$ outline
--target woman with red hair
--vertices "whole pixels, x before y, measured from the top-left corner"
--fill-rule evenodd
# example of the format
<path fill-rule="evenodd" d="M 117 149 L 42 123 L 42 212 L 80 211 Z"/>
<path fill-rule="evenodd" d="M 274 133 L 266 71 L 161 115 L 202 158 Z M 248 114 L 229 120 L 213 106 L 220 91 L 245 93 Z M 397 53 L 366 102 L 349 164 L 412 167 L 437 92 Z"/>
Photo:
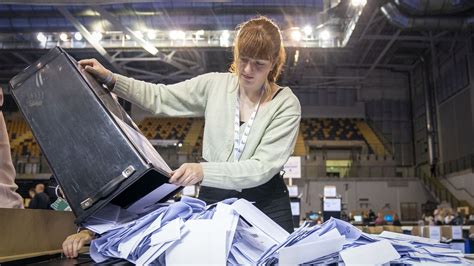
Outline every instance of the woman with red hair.
<path fill-rule="evenodd" d="M 158 116 L 193 117 L 203 116 L 205 120 L 202 152 L 204 161 L 199 163 L 185 163 L 171 173 L 170 183 L 183 186 L 201 183 L 199 198 L 210 204 L 232 197 L 244 198 L 255 203 L 258 208 L 289 232 L 294 231 L 288 191 L 280 172 L 293 151 L 297 136 L 301 114 L 301 107 L 297 98 L 288 87 L 280 87 L 276 83 L 285 60 L 285 52 L 279 27 L 267 17 L 259 17 L 245 22 L 238 26 L 234 47 L 234 60 L 228 73 L 209 73 L 172 85 L 154 84 L 137 80 L 113 73 L 105 68 L 95 59 L 80 60 L 79 64 L 117 95 Z"/>

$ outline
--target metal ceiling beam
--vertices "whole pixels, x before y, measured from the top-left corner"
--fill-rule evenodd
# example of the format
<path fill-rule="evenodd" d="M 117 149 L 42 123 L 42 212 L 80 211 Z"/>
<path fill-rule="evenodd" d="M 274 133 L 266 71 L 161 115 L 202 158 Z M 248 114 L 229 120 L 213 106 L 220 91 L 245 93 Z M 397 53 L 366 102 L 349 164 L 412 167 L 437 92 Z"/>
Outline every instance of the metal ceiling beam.
<path fill-rule="evenodd" d="M 133 40 L 137 41 L 144 49 L 153 55 L 157 55 L 158 53 L 158 49 L 153 45 L 149 42 L 145 40 L 140 36 L 136 33 L 138 32 L 132 30 L 128 27 L 123 25 L 118 18 L 110 13 L 104 8 L 99 6 L 95 6 L 94 9 L 100 13 L 100 15 L 110 22 L 117 28 L 121 30 L 123 32 L 127 33 L 131 36 Z"/>
<path fill-rule="evenodd" d="M 368 78 L 368 77 L 375 68 L 380 61 L 385 55 L 387 52 L 392 46 L 395 41 L 397 41 L 398 38 L 401 32 L 400 28 L 392 37 L 392 39 L 387 43 L 385 47 L 379 55 L 378 57 L 369 69 L 364 76 L 364 79 Z"/>
<path fill-rule="evenodd" d="M 17 52 L 12 52 L 12 54 L 16 57 L 20 59 L 27 64 L 30 65 L 32 64 L 31 60 L 25 59 L 27 58 L 23 55 Z"/>
<path fill-rule="evenodd" d="M 167 76 L 154 72 L 148 71 L 141 69 L 128 66 L 124 66 L 124 69 L 137 73 L 138 73 L 150 76 L 150 78 L 154 78 L 163 79 Z"/>
<path fill-rule="evenodd" d="M 369 52 L 370 51 L 371 51 L 374 44 L 376 40 L 370 40 L 370 44 L 368 45 L 364 51 L 363 55 L 360 57 L 359 64 L 363 63 L 367 56 Z M 379 28 L 378 26 L 377 30 L 376 34 L 379 35 L 381 31 L 382 31 L 386 24 L 386 21 L 379 25 Z"/>
<path fill-rule="evenodd" d="M 5 0 L 1 2 L 3 4 L 26 5 L 41 5 L 64 6 L 68 6 L 75 5 L 80 6 L 87 5 L 87 6 L 91 5 L 95 6 L 100 5 L 123 4 L 142 3 L 155 3 L 157 0 L 99 0 L 101 1 L 93 0 L 17 0 L 13 1 Z M 228 0 L 206 0 L 206 2 L 210 2 L 223 3 L 228 2 Z"/>
<path fill-rule="evenodd" d="M 114 61 L 113 59 L 107 52 L 98 42 L 94 40 L 91 34 L 66 8 L 59 6 L 57 8 L 60 13 L 73 24 L 73 25 L 84 37 L 97 51 L 101 56 L 105 59 L 114 67 L 113 71 L 122 74 L 126 74 Z"/>
<path fill-rule="evenodd" d="M 361 41 L 364 37 L 373 24 L 375 23 L 374 20 L 376 16 L 379 11 L 379 10 L 377 7 L 372 14 L 366 26 L 363 31 L 359 37 L 358 41 Z M 379 20 L 378 18 L 377 21 Z"/>
<path fill-rule="evenodd" d="M 402 41 L 415 41 L 430 42 L 431 39 L 429 37 L 417 36 L 409 36 L 403 35 L 405 36 L 399 36 L 397 40 Z M 364 39 L 369 40 L 391 40 L 393 35 L 368 35 L 364 37 Z M 449 42 L 453 41 L 453 38 L 457 40 L 458 41 L 468 41 L 468 39 L 462 36 L 456 36 L 458 37 L 448 38 L 436 38 L 435 41 L 445 41 Z"/>

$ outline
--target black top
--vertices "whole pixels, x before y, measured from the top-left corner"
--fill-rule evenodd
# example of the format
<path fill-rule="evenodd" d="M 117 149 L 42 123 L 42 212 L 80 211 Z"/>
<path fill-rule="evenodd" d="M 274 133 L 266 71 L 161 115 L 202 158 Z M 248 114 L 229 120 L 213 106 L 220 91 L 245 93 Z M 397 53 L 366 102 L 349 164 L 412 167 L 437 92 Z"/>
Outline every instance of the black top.
<path fill-rule="evenodd" d="M 50 201 L 49 197 L 46 193 L 42 192 L 37 194 L 36 194 L 31 201 L 29 205 L 29 208 L 32 209 L 50 209 Z"/>
<path fill-rule="evenodd" d="M 284 88 L 279 88 L 278 90 L 272 98 L 272 101 L 283 89 Z M 242 126 L 245 122 L 246 121 L 240 121 L 240 126 Z"/>

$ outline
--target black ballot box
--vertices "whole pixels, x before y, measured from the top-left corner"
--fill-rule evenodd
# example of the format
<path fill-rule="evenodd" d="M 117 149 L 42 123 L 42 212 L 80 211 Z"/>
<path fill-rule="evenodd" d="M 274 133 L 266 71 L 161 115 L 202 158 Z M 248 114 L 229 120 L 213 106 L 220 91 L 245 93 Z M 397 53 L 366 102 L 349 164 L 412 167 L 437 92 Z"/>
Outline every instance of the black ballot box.
<path fill-rule="evenodd" d="M 37 61 L 10 80 L 10 87 L 12 95 L 30 127 L 60 186 L 76 218 L 75 222 L 79 224 L 109 203 L 139 212 L 149 204 L 165 201 L 174 195 L 181 188 L 168 183 L 171 170 L 155 149 L 139 131 L 125 111 L 121 107 L 113 96 L 88 73 L 78 66 L 77 62 L 62 49 L 56 46 Z"/>

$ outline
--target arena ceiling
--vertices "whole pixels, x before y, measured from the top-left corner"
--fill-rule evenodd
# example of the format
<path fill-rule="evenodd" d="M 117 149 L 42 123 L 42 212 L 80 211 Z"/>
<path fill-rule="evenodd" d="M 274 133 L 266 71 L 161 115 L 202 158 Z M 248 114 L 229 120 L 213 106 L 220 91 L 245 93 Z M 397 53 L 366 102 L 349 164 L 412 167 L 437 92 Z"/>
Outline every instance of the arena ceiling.
<path fill-rule="evenodd" d="M 112 70 L 139 79 L 155 82 L 174 83 L 209 71 L 226 71 L 232 59 L 231 47 L 236 25 L 245 20 L 260 15 L 269 16 L 281 26 L 287 48 L 288 58 L 280 83 L 294 88 L 311 89 L 330 86 L 360 86 L 370 77 L 374 70 L 382 68 L 397 71 L 409 71 L 429 48 L 435 46 L 441 49 L 451 49 L 458 42 L 466 41 L 464 34 L 455 31 L 431 30 L 408 30 L 393 26 L 380 7 L 390 1 L 369 0 L 347 0 L 228 1 L 224 0 L 208 1 L 156 1 L 134 0 L 130 1 L 52 0 L 5 1 L 0 4 L 0 85 L 5 86 L 14 75 L 34 62 L 51 48 L 58 45 L 64 48 L 76 59 L 95 57 Z M 354 1 L 363 5 L 353 5 Z M 83 39 L 76 38 L 80 34 Z"/>

